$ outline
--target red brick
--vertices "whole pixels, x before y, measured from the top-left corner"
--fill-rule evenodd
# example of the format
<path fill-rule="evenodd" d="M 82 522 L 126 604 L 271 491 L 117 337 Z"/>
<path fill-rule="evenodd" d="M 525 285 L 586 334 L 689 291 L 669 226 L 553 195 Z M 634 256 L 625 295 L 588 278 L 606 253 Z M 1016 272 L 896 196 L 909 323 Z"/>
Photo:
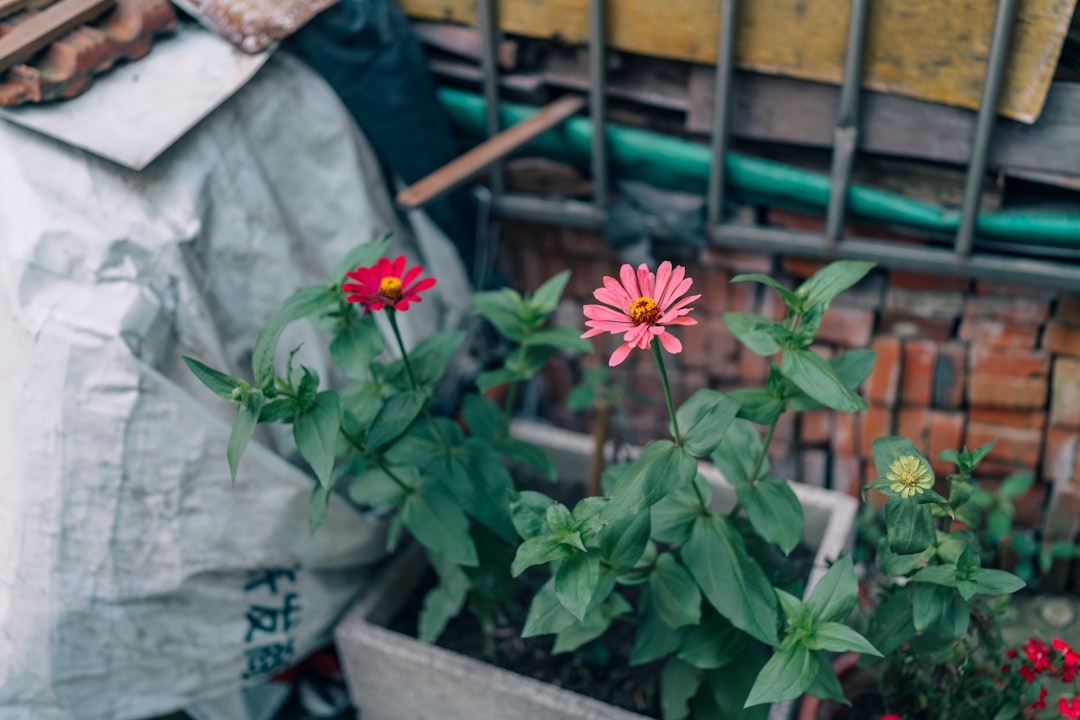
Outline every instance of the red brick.
<path fill-rule="evenodd" d="M 879 333 L 908 337 L 920 337 L 943 343 L 953 339 L 957 319 L 952 317 L 935 319 L 914 317 L 905 313 L 885 312 L 882 317 L 879 329 Z"/>
<path fill-rule="evenodd" d="M 677 385 L 673 385 L 673 398 L 677 407 L 683 403 L 699 390 L 705 388 L 709 387 L 708 375 L 703 369 L 688 369 L 683 372 L 680 380 Z"/>
<path fill-rule="evenodd" d="M 705 368 L 711 359 L 707 349 L 708 341 L 709 317 L 698 315 L 698 325 L 680 327 L 676 333 L 683 346 L 683 352 L 677 356 L 678 360 L 684 367 L 695 369 Z"/>
<path fill-rule="evenodd" d="M 976 448 L 996 440 L 995 445 L 987 456 L 988 461 L 1001 463 L 1034 471 L 1041 457 L 1042 435 L 1039 429 L 1025 429 L 968 421 L 965 443 L 969 448 Z"/>
<path fill-rule="evenodd" d="M 1070 328 L 1080 328 L 1080 296 L 1071 294 L 1063 293 L 1059 295 L 1054 315 L 1054 320 L 1063 325 Z"/>
<path fill-rule="evenodd" d="M 739 350 L 737 363 L 738 369 L 738 376 L 746 383 L 759 385 L 767 380 L 770 373 L 770 359 L 760 356 L 743 346 Z"/>
<path fill-rule="evenodd" d="M 965 317 L 997 319 L 1020 324 L 1041 324 L 1049 317 L 1050 309 L 1050 300 L 1045 298 L 1041 299 L 1026 297 L 971 296 L 967 298 L 965 305 Z"/>
<path fill-rule="evenodd" d="M 828 264 L 827 262 L 815 259 L 784 256 L 782 262 L 782 269 L 784 273 L 799 279 L 807 279 L 813 275 Z"/>
<path fill-rule="evenodd" d="M 1055 290 L 1047 288 L 1009 283 L 1003 283 L 987 280 L 977 280 L 975 290 L 980 295 L 984 295 L 1004 297 L 1014 297 L 1040 299 L 1052 299 L 1056 294 Z"/>
<path fill-rule="evenodd" d="M 862 470 L 863 486 L 877 480 L 878 476 L 875 464 L 872 460 L 865 460 L 862 465 Z M 874 490 L 870 490 L 866 495 L 866 501 L 880 510 L 884 507 L 888 500 L 888 496 L 881 492 Z"/>
<path fill-rule="evenodd" d="M 874 328 L 875 312 L 871 310 L 863 310 L 851 308 L 833 307 L 828 310 L 823 317 L 816 337 L 819 341 L 833 343 L 845 347 L 866 347 L 869 342 Z"/>
<path fill-rule="evenodd" d="M 873 458 L 873 443 L 876 439 L 893 434 L 893 423 L 892 410 L 886 407 L 871 405 L 868 410 L 859 413 L 859 425 L 860 453 L 863 458 Z"/>
<path fill-rule="evenodd" d="M 920 318 L 943 319 L 954 319 L 961 315 L 964 303 L 964 295 L 960 292 L 938 291 L 916 291 L 890 287 L 886 293 L 885 310 L 891 313 L 898 313 Z"/>
<path fill-rule="evenodd" d="M 867 380 L 864 387 L 864 393 L 868 402 L 891 407 L 895 405 L 897 400 L 901 357 L 901 342 L 899 338 L 894 336 L 879 336 L 873 340 L 870 346 L 877 354 L 876 362 L 872 373 Z"/>
<path fill-rule="evenodd" d="M 931 411 L 927 407 L 914 406 L 910 407 L 901 407 L 897 412 L 896 435 L 908 438 L 924 453 L 928 451 L 928 435 Z"/>
<path fill-rule="evenodd" d="M 755 312 L 757 309 L 757 295 L 759 286 L 754 283 L 736 283 L 728 286 L 728 290 L 727 294 L 729 307 L 725 309 L 735 312 Z"/>
<path fill-rule="evenodd" d="M 798 478 L 800 482 L 819 487 L 824 487 L 828 479 L 828 454 L 826 450 L 805 450 L 799 453 L 799 471 Z"/>
<path fill-rule="evenodd" d="M 618 260 L 618 254 L 616 250 L 606 243 L 601 233 L 576 229 L 565 229 L 558 235 L 563 253 L 593 259 L 608 261 Z"/>
<path fill-rule="evenodd" d="M 1052 425 L 1073 428 L 1080 428 L 1080 360 L 1069 358 L 1057 358 L 1054 362 L 1052 388 L 1050 404 L 1050 421 Z"/>
<path fill-rule="evenodd" d="M 862 484 L 861 479 L 861 461 L 857 456 L 851 455 L 833 455 L 831 459 L 831 489 L 844 493 L 856 498 L 860 497 Z"/>
<path fill-rule="evenodd" d="M 971 371 L 978 374 L 1020 377 L 1047 376 L 1050 370 L 1051 356 L 1046 351 L 992 347 L 978 344 L 972 346 L 969 354 Z"/>
<path fill-rule="evenodd" d="M 889 284 L 894 287 L 906 290 L 967 292 L 970 285 L 969 278 L 905 270 L 892 270 L 889 274 Z"/>
<path fill-rule="evenodd" d="M 702 298 L 695 304 L 698 308 L 713 313 L 719 313 L 728 309 L 728 303 L 730 275 L 727 271 L 708 267 L 702 275 L 703 279 L 699 287 L 697 280 L 692 288 L 694 292 L 702 293 Z"/>
<path fill-rule="evenodd" d="M 932 404 L 936 407 L 943 408 L 957 409 L 962 407 L 964 402 L 967 368 L 967 345 L 963 343 L 953 342 L 939 345 L 934 375 Z"/>
<path fill-rule="evenodd" d="M 1057 321 L 1051 321 L 1045 325 L 1040 346 L 1045 350 L 1056 355 L 1065 355 L 1075 357 L 1080 357 L 1080 328 L 1074 328 Z"/>
<path fill-rule="evenodd" d="M 832 438 L 833 418 L 833 411 L 825 409 L 799 414 L 800 431 L 799 438 L 802 445 L 812 446 L 828 444 Z"/>
<path fill-rule="evenodd" d="M 1071 483 L 1076 473 L 1076 468 L 1080 446 L 1080 432 L 1051 426 L 1046 429 L 1042 465 L 1042 477 L 1050 483 Z"/>
<path fill-rule="evenodd" d="M 761 291 L 759 303 L 757 310 L 761 315 L 774 321 L 779 321 L 784 320 L 788 312 L 788 308 L 778 293 L 769 287 Z"/>
<path fill-rule="evenodd" d="M 903 403 L 925 406 L 930 405 L 933 397 L 933 382 L 937 364 L 938 344 L 931 341 L 916 339 L 905 339 L 903 343 L 900 382 L 900 398 Z"/>
<path fill-rule="evenodd" d="M 854 413 L 835 412 L 833 416 L 833 433 L 831 445 L 834 455 L 844 455 L 855 456 L 859 447 L 858 436 L 858 415 Z"/>
<path fill-rule="evenodd" d="M 1042 430 L 1046 425 L 1046 412 L 1041 410 L 1021 410 L 1023 411 L 974 407 L 969 410 L 968 417 L 970 421 L 1016 428 Z"/>
<path fill-rule="evenodd" d="M 1012 409 L 1039 409 L 1045 406 L 1048 387 L 1048 379 L 1044 377 L 1015 377 L 999 375 L 989 375 L 972 373 L 968 378 L 967 392 L 969 404 L 975 407 L 990 407 Z"/>
<path fill-rule="evenodd" d="M 959 338 L 975 344 L 983 344 L 995 347 L 1006 347 L 1030 349 L 1035 347 L 1039 333 L 1039 327 L 1035 325 L 1028 325 L 1013 323 L 1002 320 L 964 316 L 958 331 Z"/>
<path fill-rule="evenodd" d="M 760 272 L 768 274 L 772 272 L 772 255 L 766 255 L 709 246 L 702 251 L 701 262 L 708 267 L 729 270 L 736 274 Z"/>
<path fill-rule="evenodd" d="M 785 446 L 792 447 L 796 446 L 796 420 L 797 414 L 792 412 L 787 412 L 782 414 L 776 424 L 776 428 L 773 435 L 773 447 Z"/>
<path fill-rule="evenodd" d="M 962 449 L 965 427 L 965 416 L 963 412 L 941 411 L 932 411 L 930 418 L 928 445 L 928 457 L 933 468 L 939 477 L 943 477 L 955 470 L 955 466 L 950 463 L 937 459 L 942 452 L 949 449 L 958 451 Z"/>

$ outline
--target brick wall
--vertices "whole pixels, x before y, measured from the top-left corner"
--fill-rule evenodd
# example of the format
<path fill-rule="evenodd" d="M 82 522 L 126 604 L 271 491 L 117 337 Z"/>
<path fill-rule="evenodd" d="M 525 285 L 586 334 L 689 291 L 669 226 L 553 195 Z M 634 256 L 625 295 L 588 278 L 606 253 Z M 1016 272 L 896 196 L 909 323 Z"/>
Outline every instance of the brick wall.
<path fill-rule="evenodd" d="M 944 449 L 998 442 L 982 466 L 981 478 L 990 486 L 1016 471 L 1033 471 L 1038 482 L 1018 504 L 1017 523 L 1033 529 L 1053 520 L 1061 503 L 1079 507 L 1080 469 L 1080 299 L 1041 289 L 899 270 L 876 270 L 856 287 L 837 298 L 820 327 L 818 349 L 828 353 L 869 346 L 879 354 L 876 369 L 862 389 L 870 408 L 856 416 L 825 410 L 797 417 L 787 412 L 776 430 L 771 461 L 777 475 L 858 495 L 862 483 L 873 477 L 872 442 L 878 436 L 897 433 L 911 438 L 933 462 L 941 478 L 950 466 L 935 459 Z M 774 292 L 757 284 L 729 284 L 730 277 L 741 272 L 776 272 L 791 287 L 821 267 L 817 261 L 708 248 L 682 260 L 703 298 L 694 305 L 698 326 L 676 329 L 685 349 L 679 356 L 665 356 L 677 402 L 704 386 L 724 391 L 765 382 L 769 362 L 742 348 L 725 329 L 720 316 L 726 311 L 753 311 L 779 318 L 785 310 Z M 598 234 L 568 229 L 513 224 L 505 226 L 499 268 L 521 289 L 532 290 L 547 277 L 568 266 L 573 273 L 561 322 L 582 324 L 580 310 L 604 275 L 616 275 L 620 261 Z M 652 353 L 634 353 L 614 374 L 621 383 L 653 398 L 652 402 L 632 400 L 627 404 L 634 442 L 647 441 L 666 433 L 667 416 Z M 581 359 L 557 358 L 541 377 L 542 411 L 555 422 L 586 431 L 589 419 L 567 411 L 565 396 L 587 367 L 605 364 L 614 345 L 610 336 L 596 338 L 597 355 Z M 775 225 L 805 229 L 821 221 L 794 213 L 771 211 L 768 219 Z"/>

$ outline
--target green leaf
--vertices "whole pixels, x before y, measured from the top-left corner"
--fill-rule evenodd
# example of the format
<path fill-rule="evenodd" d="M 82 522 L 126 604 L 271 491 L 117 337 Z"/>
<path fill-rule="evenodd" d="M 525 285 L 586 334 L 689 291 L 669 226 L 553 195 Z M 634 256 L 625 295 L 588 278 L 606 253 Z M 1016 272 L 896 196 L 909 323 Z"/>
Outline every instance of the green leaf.
<path fill-rule="evenodd" d="M 350 499 L 359 504 L 364 504 L 374 507 L 383 507 L 399 505 L 403 500 L 406 492 L 388 473 L 384 468 L 372 467 L 357 475 L 350 484 L 349 491 Z M 393 466 L 388 468 L 400 481 L 412 489 L 418 487 L 422 480 L 418 469 L 410 466 Z"/>
<path fill-rule="evenodd" d="M 344 281 L 346 272 L 352 271 L 358 268 L 372 266 L 385 254 L 393 234 L 392 232 L 388 232 L 376 239 L 359 245 L 351 249 L 339 262 L 334 271 L 334 277 L 338 285 Z"/>
<path fill-rule="evenodd" d="M 469 394 L 464 397 L 462 404 L 462 414 L 469 433 L 474 436 L 491 440 L 504 433 L 504 418 L 502 410 L 492 399 L 480 394 Z"/>
<path fill-rule="evenodd" d="M 869 639 L 883 654 L 890 655 L 916 636 L 916 629 L 913 623 L 913 590 L 916 586 L 910 584 L 887 596 L 873 615 Z"/>
<path fill-rule="evenodd" d="M 523 491 L 511 502 L 510 511 L 513 524 L 521 538 L 527 540 L 550 532 L 545 519 L 548 508 L 555 504 L 554 500 L 540 493 L 532 491 Z"/>
<path fill-rule="evenodd" d="M 538 315 L 545 317 L 555 310 L 566 286 L 571 276 L 571 270 L 563 270 L 547 280 L 530 296 L 526 302 Z"/>
<path fill-rule="evenodd" d="M 651 526 L 651 513 L 640 513 L 604 526 L 600 536 L 600 549 L 603 560 L 617 573 L 623 573 L 633 568 L 641 558 L 649 541 Z"/>
<path fill-rule="evenodd" d="M 328 514 L 330 500 L 331 490 L 320 484 L 314 484 L 313 486 L 309 509 L 309 531 L 313 535 L 323 523 Z"/>
<path fill-rule="evenodd" d="M 516 343 L 522 342 L 528 335 L 532 329 L 523 316 L 525 310 L 523 301 L 519 294 L 507 287 L 496 291 L 474 293 L 471 298 L 475 312 L 490 321 L 503 336 Z"/>
<path fill-rule="evenodd" d="M 784 353 L 781 364 L 781 372 L 801 390 L 814 399 L 828 407 L 844 412 L 856 412 L 867 408 L 865 401 L 858 395 L 844 384 L 828 362 L 811 350 L 801 349 L 790 349 Z"/>
<path fill-rule="evenodd" d="M 418 620 L 418 635 L 421 642 L 434 643 L 445 629 L 448 623 L 461 612 L 472 585 L 466 573 L 458 566 L 445 560 L 435 553 L 427 553 L 439 577 L 439 584 L 425 595 Z"/>
<path fill-rule="evenodd" d="M 372 314 L 367 314 L 353 320 L 349 325 L 336 334 L 330 345 L 331 356 L 347 377 L 354 379 L 363 379 L 369 376 L 371 363 L 383 349 L 383 341 Z"/>
<path fill-rule="evenodd" d="M 837 677 L 829 656 L 823 651 L 818 651 L 819 669 L 816 679 L 808 689 L 807 693 L 815 697 L 834 700 L 846 705 L 851 704 L 845 695 Z"/>
<path fill-rule="evenodd" d="M 600 559 L 599 555 L 579 552 L 573 555 L 560 564 L 555 576 L 555 592 L 558 599 L 569 612 L 579 620 L 584 619 L 585 614 L 592 602 L 600 581 Z"/>
<path fill-rule="evenodd" d="M 679 564 L 672 553 L 662 553 L 658 558 L 653 571 L 649 577 L 649 588 L 658 613 L 666 624 L 673 629 L 688 625 L 698 625 L 701 619 L 701 596 L 698 587 L 686 569 Z"/>
<path fill-rule="evenodd" d="M 674 632 L 661 618 L 652 601 L 650 592 L 646 587 L 641 596 L 638 616 L 639 622 L 629 662 L 632 667 L 654 661 L 670 654 L 678 648 L 686 634 L 688 627 Z"/>
<path fill-rule="evenodd" d="M 915 628 L 918 632 L 937 636 L 945 641 L 962 637 L 966 634 L 970 619 L 970 612 L 967 605 L 955 589 L 929 584 L 920 583 L 914 586 L 913 594 L 912 615 Z"/>
<path fill-rule="evenodd" d="M 657 441 L 647 447 L 633 463 L 625 479 L 612 494 L 611 501 L 605 508 L 601 516 L 604 521 L 609 522 L 640 512 L 650 507 L 666 495 L 691 482 L 696 474 L 696 460 L 687 452 L 668 441 Z"/>
<path fill-rule="evenodd" d="M 839 652 L 855 651 L 867 655 L 882 657 L 882 655 L 872 644 L 856 631 L 840 623 L 834 622 L 826 622 L 815 625 L 811 636 L 804 642 L 809 649 Z"/>
<path fill-rule="evenodd" d="M 738 412 L 738 404 L 723 394 L 707 388 L 696 391 L 679 409 L 676 414 L 684 448 L 695 457 L 704 457 L 713 452 L 720 443 L 725 433 Z"/>
<path fill-rule="evenodd" d="M 735 626 L 764 642 L 776 645 L 779 619 L 777 601 L 772 586 L 759 565 L 748 556 L 742 537 L 727 518 L 721 515 L 699 516 L 695 521 L 689 540 L 682 550 L 683 561 L 712 605 Z"/>
<path fill-rule="evenodd" d="M 318 393 L 319 379 L 318 374 L 314 371 L 306 367 L 302 367 L 302 376 L 297 390 L 296 399 L 298 405 L 301 413 L 309 410 L 312 406 Z"/>
<path fill-rule="evenodd" d="M 533 566 L 567 558 L 574 554 L 574 549 L 563 542 L 560 536 L 553 534 L 548 534 L 530 538 L 524 541 L 518 548 L 510 571 L 515 578 L 528 568 Z"/>
<path fill-rule="evenodd" d="M 847 260 L 839 260 L 831 263 L 820 270 L 802 284 L 796 292 L 805 298 L 804 303 L 804 308 L 812 308 L 816 306 L 827 307 L 835 297 L 861 280 L 876 264 L 871 262 Z"/>
<path fill-rule="evenodd" d="M 464 445 L 454 448 L 451 455 L 438 464 L 440 480 L 467 513 L 508 542 L 514 542 L 517 538 L 510 510 L 512 500 L 516 493 L 511 475 L 493 448 L 484 441 L 471 437 Z"/>
<path fill-rule="evenodd" d="M 785 554 L 789 554 L 798 544 L 802 538 L 804 527 L 804 519 L 802 507 L 797 497 L 785 481 L 775 477 L 769 476 L 755 483 L 741 482 L 735 485 L 737 496 L 754 528 L 767 540 L 777 544 Z"/>
<path fill-rule="evenodd" d="M 528 346 L 542 346 L 565 349 L 590 354 L 595 351 L 592 342 L 581 337 L 581 331 L 573 328 L 565 327 L 544 328 L 527 336 L 522 344 Z"/>
<path fill-rule="evenodd" d="M 895 553 L 903 555 L 921 553 L 935 540 L 935 531 L 931 512 L 928 506 L 897 497 L 891 497 L 885 505 L 885 520 L 890 550 Z"/>
<path fill-rule="evenodd" d="M 693 486 L 688 486 L 671 493 L 651 507 L 651 535 L 656 541 L 672 544 L 684 544 L 688 539 L 695 520 L 702 512 L 701 501 Z M 711 498 L 712 488 L 702 476 L 698 475 L 693 482 L 707 506 Z"/>
<path fill-rule="evenodd" d="M 738 630 L 725 619 L 710 608 L 706 608 L 701 625 L 684 628 L 686 636 L 678 652 L 678 657 L 701 669 L 716 669 L 728 666 L 743 653 L 748 635 Z"/>
<path fill-rule="evenodd" d="M 417 384 L 422 387 L 432 386 L 443 378 L 450 359 L 455 355 L 465 340 L 467 335 L 464 331 L 434 333 L 418 343 L 409 350 L 409 357 Z M 392 365 L 396 373 L 404 374 L 404 362 L 399 360 Z"/>
<path fill-rule="evenodd" d="M 551 654 L 575 651 L 585 644 L 601 636 L 611 624 L 613 619 L 618 616 L 632 611 L 632 606 L 618 593 L 613 593 L 607 601 L 599 607 L 590 610 L 582 621 L 574 623 L 558 632 Z"/>
<path fill-rule="evenodd" d="M 684 662 L 673 658 L 666 663 L 661 674 L 660 687 L 662 719 L 667 720 L 683 720 L 689 716 L 689 702 L 696 694 L 702 680 L 702 676 L 698 669 Z"/>
<path fill-rule="evenodd" d="M 183 360 L 191 372 L 210 390 L 221 397 L 236 403 L 239 398 L 233 395 L 235 390 L 246 390 L 249 386 L 247 382 L 216 370 L 191 357 L 183 356 Z"/>
<path fill-rule="evenodd" d="M 1004 480 L 1000 488 L 1000 493 L 1003 497 L 1012 499 L 1021 496 L 1030 490 L 1034 482 L 1034 477 L 1028 473 L 1019 473 L 1011 475 Z"/>
<path fill-rule="evenodd" d="M 279 396 L 261 406 L 258 419 L 258 423 L 272 423 L 287 419 L 292 420 L 299 411 L 299 406 L 293 398 L 285 396 Z"/>
<path fill-rule="evenodd" d="M 423 410 L 428 398 L 427 392 L 421 391 L 404 391 L 390 397 L 380 409 L 373 420 L 367 436 L 366 451 L 370 453 L 378 450 L 403 434 Z"/>
<path fill-rule="evenodd" d="M 448 561 L 462 566 L 475 567 L 478 563 L 476 549 L 469 531 L 469 521 L 462 510 L 438 483 L 430 482 L 405 497 L 401 513 L 405 525 L 416 539 L 428 549 L 444 557 Z"/>
<path fill-rule="evenodd" d="M 772 395 L 768 390 L 760 388 L 744 388 L 730 392 L 727 397 L 739 404 L 738 418 L 766 426 L 772 424 L 786 409 L 785 403 L 780 399 Z"/>
<path fill-rule="evenodd" d="M 325 391 L 318 394 L 309 409 L 297 415 L 293 427 L 293 433 L 297 448 L 303 458 L 312 468 L 321 484 L 328 485 L 334 467 L 336 442 L 340 424 L 340 412 L 338 395 L 331 391 Z"/>
<path fill-rule="evenodd" d="M 769 460 L 765 458 L 755 477 L 751 478 L 757 458 L 760 454 L 763 446 L 761 437 L 757 430 L 750 422 L 743 420 L 734 420 L 730 426 L 721 443 L 712 454 L 711 458 L 726 480 L 734 485 L 760 479 L 769 472 Z"/>
<path fill-rule="evenodd" d="M 769 276 L 762 273 L 748 273 L 737 275 L 730 280 L 731 283 L 744 282 L 754 282 L 766 285 L 776 290 L 781 296 L 786 304 L 791 308 L 797 309 L 802 306 L 802 299 L 794 292 L 785 287 L 781 283 Z"/>
<path fill-rule="evenodd" d="M 786 643 L 784 647 L 774 653 L 759 674 L 746 700 L 745 707 L 763 704 L 773 704 L 795 699 L 808 690 L 818 676 L 819 662 L 817 654 L 800 645 Z"/>
<path fill-rule="evenodd" d="M 534 597 L 531 603 L 522 632 L 522 637 L 526 638 L 540 635 L 557 633 L 573 625 L 577 620 L 566 610 L 556 596 L 554 588 L 554 578 L 550 578 L 541 588 Z"/>
<path fill-rule="evenodd" d="M 768 356 L 775 354 L 782 349 L 769 329 L 778 325 L 769 319 L 757 313 L 737 312 L 724 312 L 723 321 L 728 330 L 744 345 L 757 355 Z"/>
<path fill-rule="evenodd" d="M 274 378 L 274 370 L 273 361 L 278 341 L 286 326 L 296 320 L 328 310 L 337 305 L 341 292 L 338 286 L 325 284 L 303 288 L 284 300 L 259 333 L 253 350 L 252 361 L 255 385 L 263 390 L 273 384 Z"/>
<path fill-rule="evenodd" d="M 771 706 L 761 704 L 751 708 L 744 708 L 750 691 L 756 679 L 768 660 L 763 648 L 758 643 L 748 645 L 740 655 L 739 662 L 733 663 L 719 670 L 706 671 L 705 677 L 715 703 L 723 713 L 723 718 L 730 720 L 767 720 Z"/>
<path fill-rule="evenodd" d="M 862 349 L 854 349 L 828 360 L 829 365 L 845 387 L 854 392 L 859 385 L 868 378 L 876 361 L 876 353 L 870 350 Z M 820 409 L 825 406 L 789 383 L 790 387 L 787 402 L 788 409 L 799 412 L 808 412 Z"/>
<path fill-rule="evenodd" d="M 996 595 L 1002 595 L 1014 593 L 1026 586 L 1025 582 L 1015 575 L 1006 571 L 993 569 L 978 569 L 974 576 L 977 594 Z"/>
<path fill-rule="evenodd" d="M 258 421 L 262 399 L 262 395 L 256 390 L 251 390 L 238 406 L 236 415 L 231 430 L 227 446 L 227 460 L 229 465 L 232 483 L 235 484 L 239 462 L 253 434 Z"/>
<path fill-rule="evenodd" d="M 811 611 L 816 622 L 820 623 L 845 621 L 855 608 L 858 598 L 858 586 L 851 555 L 845 554 L 835 561 L 811 592 L 805 603 Z"/>
<path fill-rule="evenodd" d="M 549 454 L 541 448 L 526 442 L 510 437 L 498 438 L 495 444 L 499 452 L 506 456 L 510 461 L 528 466 L 542 477 L 554 482 L 558 476 L 558 468 Z"/>

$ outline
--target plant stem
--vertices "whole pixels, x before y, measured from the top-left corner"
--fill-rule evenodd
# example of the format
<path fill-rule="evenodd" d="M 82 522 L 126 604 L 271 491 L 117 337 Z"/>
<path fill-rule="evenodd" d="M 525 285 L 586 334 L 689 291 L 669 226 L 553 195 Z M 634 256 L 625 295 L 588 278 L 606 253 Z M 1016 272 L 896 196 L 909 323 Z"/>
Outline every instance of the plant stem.
<path fill-rule="evenodd" d="M 504 438 L 508 434 L 511 416 L 516 400 L 520 381 L 510 381 L 504 402 L 503 421 L 501 433 Z"/>
<path fill-rule="evenodd" d="M 661 352 L 661 347 L 658 338 L 654 337 L 651 344 L 657 363 L 660 373 L 668 409 L 671 419 L 676 445 L 682 447 L 682 442 L 672 397 L 668 378 L 663 358 Z"/>
<path fill-rule="evenodd" d="M 390 470 L 388 466 L 378 457 L 373 455 L 369 457 L 407 494 L 412 492 L 412 488 L 406 484 Z M 338 429 L 344 437 L 362 454 L 366 456 L 366 451 L 364 445 L 342 427 Z"/>
<path fill-rule="evenodd" d="M 414 374 L 396 319 L 396 311 L 391 307 L 386 307 L 386 313 L 400 351 L 411 387 L 414 392 L 418 392 L 420 389 Z M 431 414 L 426 402 L 423 411 L 433 430 L 445 450 L 449 453 L 450 445 Z"/>
<path fill-rule="evenodd" d="M 756 459 L 749 478 L 751 483 L 756 483 L 758 480 L 758 476 L 766 457 L 774 435 L 779 416 L 777 416 L 769 425 L 760 451 Z M 729 517 L 734 518 L 738 516 L 742 508 L 741 504 L 737 502 L 729 513 Z"/>

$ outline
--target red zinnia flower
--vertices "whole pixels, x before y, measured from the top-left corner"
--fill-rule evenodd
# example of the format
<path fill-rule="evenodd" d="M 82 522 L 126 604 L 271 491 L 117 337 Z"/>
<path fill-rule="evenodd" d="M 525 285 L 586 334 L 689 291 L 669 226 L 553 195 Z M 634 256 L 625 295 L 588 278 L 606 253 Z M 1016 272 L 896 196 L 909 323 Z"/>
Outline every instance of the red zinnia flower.
<path fill-rule="evenodd" d="M 1058 708 L 1061 715 L 1070 720 L 1080 720 L 1080 697 L 1075 697 L 1069 702 L 1063 697 L 1059 699 Z"/>
<path fill-rule="evenodd" d="M 421 302 L 420 293 L 433 287 L 436 283 L 434 277 L 416 281 L 424 269 L 420 266 L 413 267 L 405 274 L 406 260 L 405 256 L 399 256 L 392 262 L 386 258 L 381 258 L 373 267 L 361 267 L 346 273 L 346 277 L 356 281 L 343 283 L 342 289 L 347 295 L 347 302 L 360 303 L 368 310 L 374 311 L 381 310 L 384 306 L 403 311 L 409 308 L 410 303 Z"/>
<path fill-rule="evenodd" d="M 1048 691 L 1045 687 L 1041 687 L 1039 693 L 1037 700 L 1030 704 L 1029 708 L 1033 710 L 1037 710 L 1046 708 L 1046 704 L 1045 700 Z"/>
<path fill-rule="evenodd" d="M 648 349 L 654 336 L 669 353 L 676 354 L 682 351 L 682 343 L 666 331 L 669 325 L 696 325 L 697 321 L 686 316 L 693 310 L 688 305 L 701 295 L 683 297 L 692 284 L 692 280 L 685 277 L 685 269 L 681 266 L 672 267 L 671 262 L 665 261 L 659 267 L 655 275 L 643 263 L 635 271 L 629 263 L 622 266 L 619 281 L 609 276 L 603 278 L 604 286 L 594 291 L 594 297 L 605 305 L 586 305 L 583 309 L 589 329 L 581 337 L 588 338 L 607 332 L 623 335 L 623 344 L 614 351 L 609 361 L 609 366 L 617 366 L 626 359 L 632 349 Z"/>

